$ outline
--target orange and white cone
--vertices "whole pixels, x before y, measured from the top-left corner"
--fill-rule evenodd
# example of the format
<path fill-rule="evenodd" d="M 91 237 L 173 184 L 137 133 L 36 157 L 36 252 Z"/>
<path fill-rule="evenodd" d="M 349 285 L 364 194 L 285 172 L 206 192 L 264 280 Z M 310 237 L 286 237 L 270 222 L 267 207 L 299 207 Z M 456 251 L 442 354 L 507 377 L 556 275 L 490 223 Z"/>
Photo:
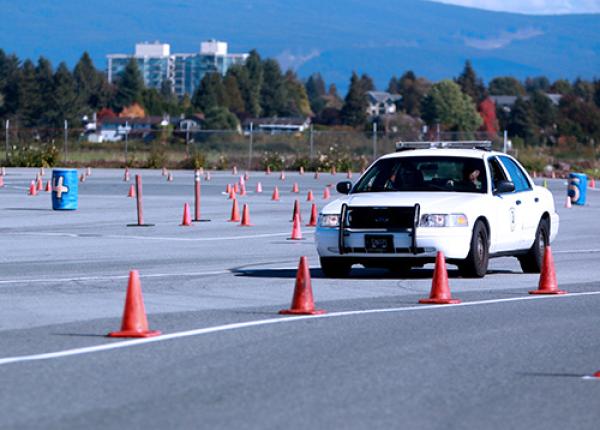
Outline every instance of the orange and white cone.
<path fill-rule="evenodd" d="M 41 176 L 39 176 L 36 182 L 36 191 L 42 191 L 43 189 L 43 182 L 41 178 Z"/>
<path fill-rule="evenodd" d="M 299 168 L 299 175 L 304 175 L 304 168 L 305 167 L 301 166 Z"/>
<path fill-rule="evenodd" d="M 317 171 L 319 170 L 315 171 L 314 175 L 314 179 L 317 180 L 319 179 L 319 171 Z"/>
<path fill-rule="evenodd" d="M 313 201 L 314 199 L 313 193 L 312 190 L 309 190 L 307 196 L 307 201 Z"/>
<path fill-rule="evenodd" d="M 85 174 L 83 173 L 81 174 L 80 175 L 79 179 L 81 183 L 85 182 L 86 178 Z"/>
<path fill-rule="evenodd" d="M 163 166 L 162 171 L 162 176 L 167 176 L 168 172 L 165 166 L 164 168 Z"/>
<path fill-rule="evenodd" d="M 161 331 L 149 330 L 148 323 L 143 300 L 140 280 L 138 270 L 132 270 L 130 272 L 121 329 L 120 331 L 108 333 L 108 337 L 149 337 L 161 335 Z"/>
<path fill-rule="evenodd" d="M 45 192 L 50 192 L 52 191 L 51 180 L 48 180 L 46 183 Z"/>
<path fill-rule="evenodd" d="M 136 193 L 134 184 L 131 184 L 129 190 L 127 197 L 131 198 L 135 198 L 136 197 Z"/>
<path fill-rule="evenodd" d="M 316 227 L 317 225 L 317 220 L 318 216 L 317 211 L 317 205 L 314 203 L 313 202 L 311 209 L 311 215 L 310 220 L 308 224 L 305 225 L 308 227 Z"/>
<path fill-rule="evenodd" d="M 328 200 L 330 198 L 330 194 L 329 187 L 325 187 L 323 194 L 323 198 L 324 200 Z"/>
<path fill-rule="evenodd" d="M 37 191 L 35 181 L 32 180 L 29 187 L 28 195 L 32 196 L 36 196 L 37 195 Z"/>
<path fill-rule="evenodd" d="M 238 195 L 242 196 L 246 196 L 247 195 L 246 190 L 245 184 L 241 184 L 240 187 L 240 194 Z"/>
<path fill-rule="evenodd" d="M 302 236 L 300 218 L 298 214 L 297 213 L 294 217 L 293 226 L 291 236 L 291 237 L 287 239 L 291 240 L 302 240 L 303 238 Z"/>
<path fill-rule="evenodd" d="M 595 187 L 595 179 L 592 177 L 589 182 L 589 188 L 590 188 L 594 189 Z"/>
<path fill-rule="evenodd" d="M 189 204 L 185 202 L 184 206 L 182 222 L 179 226 L 191 226 L 192 224 L 190 209 Z"/>
<path fill-rule="evenodd" d="M 6 176 L 6 171 L 5 167 L 1 167 L 0 170 L 0 176 Z"/>
<path fill-rule="evenodd" d="M 445 258 L 442 252 L 438 251 L 437 253 L 434 272 L 432 282 L 430 297 L 426 299 L 420 299 L 418 303 L 425 304 L 457 304 L 461 302 L 459 299 L 452 299 L 448 281 L 448 276 L 446 267 Z"/>
<path fill-rule="evenodd" d="M 227 221 L 232 222 L 238 222 L 240 221 L 240 217 L 238 204 L 237 199 L 234 198 L 233 201 L 230 219 Z"/>
<path fill-rule="evenodd" d="M 285 172 L 282 170 L 280 174 L 280 180 L 283 181 L 284 181 L 286 177 L 285 176 Z"/>
<path fill-rule="evenodd" d="M 278 188 L 279 187 L 275 186 L 272 196 L 271 200 L 274 201 L 279 201 L 280 199 Z"/>
<path fill-rule="evenodd" d="M 167 177 L 167 181 L 169 182 L 173 182 L 174 178 L 172 173 L 170 172 L 169 172 Z"/>
<path fill-rule="evenodd" d="M 256 193 L 262 193 L 263 191 L 261 182 L 258 182 L 256 186 Z"/>
<path fill-rule="evenodd" d="M 538 288 L 537 290 L 529 291 L 529 294 L 537 294 L 541 295 L 548 294 L 566 294 L 567 292 L 563 290 L 559 290 L 555 270 L 553 258 L 550 246 L 546 246 L 545 249 L 539 281 Z"/>
<path fill-rule="evenodd" d="M 301 256 L 297 272 L 294 293 L 290 309 L 283 310 L 279 311 L 279 314 L 288 315 L 313 315 L 324 314 L 325 310 L 319 310 L 315 309 L 311 281 L 310 272 L 306 256 Z"/>
<path fill-rule="evenodd" d="M 89 176 L 87 177 L 91 176 L 92 172 L 91 173 L 91 169 L 92 168 L 88 167 L 86 169 L 86 176 Z"/>
<path fill-rule="evenodd" d="M 347 176 L 347 179 L 351 179 L 352 177 L 352 173 L 349 169 L 347 172 L 346 178 Z"/>
<path fill-rule="evenodd" d="M 0 188 L 4 187 L 4 179 L 2 175 L 0 175 Z"/>
<path fill-rule="evenodd" d="M 299 187 L 297 183 L 295 182 L 293 185 L 291 192 L 294 193 L 299 193 Z"/>
<path fill-rule="evenodd" d="M 128 168 L 126 167 L 124 172 L 123 181 L 127 181 L 126 182 L 130 181 L 130 173 Z"/>
<path fill-rule="evenodd" d="M 567 208 L 572 208 L 572 204 L 571 197 L 567 195 L 565 202 L 565 203 L 564 207 Z"/>
<path fill-rule="evenodd" d="M 334 166 L 332 166 L 331 169 L 331 175 L 336 175 L 337 173 L 336 167 Z"/>
<path fill-rule="evenodd" d="M 249 210 L 248 204 L 244 204 L 242 214 L 242 218 L 239 226 L 245 227 L 249 227 L 253 225 L 250 223 L 250 219 Z"/>
<path fill-rule="evenodd" d="M 211 180 L 211 176 L 210 171 L 206 171 L 205 175 L 204 176 L 205 181 L 209 181 Z"/>
<path fill-rule="evenodd" d="M 233 166 L 232 171 L 232 175 L 236 176 L 238 173 L 237 166 Z"/>
<path fill-rule="evenodd" d="M 270 166 L 267 166 L 265 172 L 266 175 L 270 175 L 271 174 L 271 170 Z"/>

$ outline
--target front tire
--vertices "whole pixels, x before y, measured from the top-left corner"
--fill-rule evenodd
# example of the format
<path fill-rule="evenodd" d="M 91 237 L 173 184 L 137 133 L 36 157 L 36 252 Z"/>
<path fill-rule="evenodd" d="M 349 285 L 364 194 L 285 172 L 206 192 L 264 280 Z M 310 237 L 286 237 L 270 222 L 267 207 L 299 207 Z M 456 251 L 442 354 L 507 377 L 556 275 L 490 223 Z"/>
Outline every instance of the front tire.
<path fill-rule="evenodd" d="M 320 261 L 321 269 L 324 275 L 329 278 L 342 278 L 347 277 L 350 273 L 352 266 L 352 264 L 344 259 L 340 258 L 330 257 L 320 257 Z"/>
<path fill-rule="evenodd" d="M 540 273 L 541 271 L 545 247 L 549 245 L 549 225 L 547 219 L 542 219 L 539 224 L 536 233 L 534 242 L 532 246 L 525 255 L 518 257 L 522 269 L 524 273 Z"/>
<path fill-rule="evenodd" d="M 476 278 L 483 278 L 487 272 L 489 260 L 489 253 L 488 232 L 485 224 L 481 221 L 477 221 L 474 226 L 471 241 L 469 253 L 466 259 L 461 262 L 458 265 L 460 272 L 463 277 Z"/>

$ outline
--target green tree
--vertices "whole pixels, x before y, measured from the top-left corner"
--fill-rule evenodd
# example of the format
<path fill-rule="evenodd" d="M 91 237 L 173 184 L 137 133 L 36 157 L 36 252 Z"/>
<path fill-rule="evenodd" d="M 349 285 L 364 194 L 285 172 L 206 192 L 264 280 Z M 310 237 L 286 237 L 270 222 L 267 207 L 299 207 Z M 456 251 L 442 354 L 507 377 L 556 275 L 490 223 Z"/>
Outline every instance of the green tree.
<path fill-rule="evenodd" d="M 512 77 L 498 77 L 491 80 L 489 84 L 488 90 L 490 95 L 501 95 L 520 96 L 524 96 L 526 93 L 525 89 L 518 80 Z"/>
<path fill-rule="evenodd" d="M 225 90 L 223 85 L 221 75 L 218 73 L 214 72 L 212 73 L 206 73 L 202 79 L 199 86 L 194 94 L 192 98 L 192 103 L 195 108 L 199 109 L 203 112 L 206 112 L 216 107 L 223 107 L 226 103 L 226 99 Z"/>
<path fill-rule="evenodd" d="M 477 111 L 474 103 L 470 97 L 462 92 L 459 85 L 452 81 L 448 80 L 443 80 L 433 85 L 429 93 L 423 102 L 422 113 L 423 111 L 423 118 L 427 123 L 432 124 L 438 123 L 442 125 L 444 129 L 452 131 L 465 132 L 471 132 L 477 130 L 483 122 L 481 117 Z"/>
<path fill-rule="evenodd" d="M 225 93 L 226 105 L 229 109 L 229 110 L 237 115 L 239 115 L 245 112 L 245 106 L 244 102 L 239 86 L 237 79 L 235 75 L 231 73 L 227 73 L 223 81 L 224 91 Z"/>
<path fill-rule="evenodd" d="M 324 97 L 326 96 L 326 91 L 325 82 L 322 77 L 319 73 L 313 73 L 307 80 L 305 84 L 305 88 L 307 96 L 309 100 L 310 106 L 312 111 L 317 115 L 325 108 L 327 102 Z"/>
<path fill-rule="evenodd" d="M 127 64 L 122 74 L 118 77 L 117 84 L 117 88 L 114 100 L 115 108 L 120 109 L 129 106 L 136 102 L 141 103 L 142 101 L 143 91 L 145 87 L 137 62 L 135 58 L 131 58 Z"/>
<path fill-rule="evenodd" d="M 73 70 L 73 76 L 75 83 L 77 93 L 80 100 L 83 105 L 87 106 L 89 111 L 96 111 L 103 107 L 107 106 L 112 94 L 112 90 L 103 73 L 97 70 L 94 65 L 91 58 L 87 52 L 84 52 Z"/>
<path fill-rule="evenodd" d="M 153 115 L 157 116 L 162 115 L 165 111 L 165 105 L 163 97 L 161 93 L 157 89 L 153 88 L 145 88 L 142 93 L 142 104 L 145 110 L 148 115 Z"/>
<path fill-rule="evenodd" d="M 251 115 L 257 117 L 261 115 L 261 107 L 260 96 L 264 77 L 263 64 L 257 50 L 252 50 L 249 55 L 246 61 L 245 66 L 247 81 L 244 83 L 240 76 L 237 76 L 241 89 L 243 84 L 247 85 L 246 91 L 241 91 L 245 101 L 245 110 Z"/>
<path fill-rule="evenodd" d="M 544 76 L 537 77 L 530 77 L 526 78 L 525 83 L 525 88 L 528 93 L 533 93 L 537 91 L 549 92 L 551 86 L 549 80 Z"/>
<path fill-rule="evenodd" d="M 551 127 L 555 124 L 557 117 L 557 110 L 551 101 L 543 91 L 537 89 L 531 96 L 530 101 L 534 116 L 535 123 L 541 128 L 547 128 Z"/>
<path fill-rule="evenodd" d="M 387 91 L 388 93 L 393 94 L 400 94 L 400 91 L 399 80 L 394 74 L 390 80 L 388 84 Z"/>
<path fill-rule="evenodd" d="M 559 135 L 569 136 L 573 136 L 580 142 L 588 144 L 600 141 L 600 110 L 593 102 L 588 102 L 573 94 L 563 96 L 559 104 L 558 127 Z"/>
<path fill-rule="evenodd" d="M 487 96 L 486 93 L 485 87 L 481 78 L 478 78 L 469 60 L 467 60 L 462 72 L 456 80 L 461 88 L 462 92 L 470 96 L 474 103 L 478 104 L 481 101 Z"/>
<path fill-rule="evenodd" d="M 364 127 L 367 119 L 366 110 L 368 105 L 364 84 L 355 72 L 353 72 L 350 82 L 350 86 L 341 111 L 341 119 L 344 124 L 356 127 Z"/>
<path fill-rule="evenodd" d="M 34 122 L 41 126 L 47 126 L 52 122 L 51 117 L 52 102 L 51 97 L 54 91 L 54 77 L 52 65 L 49 60 L 43 57 L 39 57 L 35 72 L 36 78 L 36 88 L 40 96 L 34 100 L 37 104 L 34 108 L 35 114 L 37 118 Z"/>
<path fill-rule="evenodd" d="M 205 128 L 211 130 L 234 130 L 238 128 L 239 124 L 237 117 L 233 114 L 226 108 L 221 106 L 217 106 L 212 108 L 206 112 L 205 116 L 204 125 Z"/>
<path fill-rule="evenodd" d="M 281 115 L 285 112 L 287 99 L 286 89 L 279 65 L 277 61 L 272 59 L 266 59 L 263 63 L 262 67 L 263 73 L 263 81 L 260 93 L 260 103 L 262 115 L 266 117 L 277 116 Z"/>
<path fill-rule="evenodd" d="M 26 127 L 34 127 L 39 125 L 40 116 L 39 107 L 41 103 L 41 99 L 42 95 L 40 94 L 37 82 L 36 70 L 34 64 L 29 60 L 25 60 L 19 74 L 18 91 L 18 116 L 22 125 Z"/>
<path fill-rule="evenodd" d="M 398 92 L 402 97 L 400 107 L 409 115 L 415 117 L 421 117 L 421 105 L 423 99 L 430 89 L 431 85 L 425 78 L 417 78 L 414 72 L 409 70 L 402 75 L 397 82 L 398 88 Z"/>
<path fill-rule="evenodd" d="M 80 117 L 82 110 L 82 104 L 76 92 L 76 87 L 74 79 L 66 64 L 63 62 L 59 64 L 53 78 L 53 90 L 46 115 L 48 123 L 51 127 L 59 128 L 63 126 L 65 120 L 67 120 L 70 127 L 77 127 L 80 123 Z"/>
<path fill-rule="evenodd" d="M 530 102 L 525 100 L 519 96 L 515 102 L 511 110 L 507 130 L 511 136 L 519 136 L 529 143 L 535 143 L 536 134 L 535 114 Z"/>
<path fill-rule="evenodd" d="M 553 93 L 557 93 L 563 95 L 570 94 L 572 90 L 572 87 L 569 81 L 564 79 L 559 79 L 554 82 L 551 87 L 551 92 Z"/>
<path fill-rule="evenodd" d="M 296 75 L 292 70 L 288 70 L 285 75 L 284 80 L 285 91 L 287 95 L 287 105 L 285 114 L 291 116 L 301 116 L 306 117 L 312 115 L 311 107 L 304 85 L 299 80 Z"/>
<path fill-rule="evenodd" d="M 360 85 L 362 90 L 365 94 L 369 91 L 375 91 L 375 86 L 372 78 L 368 75 L 364 73 L 361 76 L 360 81 Z"/>
<path fill-rule="evenodd" d="M 14 55 L 6 55 L 2 49 L 0 49 L 0 93 L 3 99 L 3 104 L 0 108 L 0 118 L 8 117 L 13 115 L 16 113 L 19 106 L 19 82 L 20 78 L 19 59 Z"/>

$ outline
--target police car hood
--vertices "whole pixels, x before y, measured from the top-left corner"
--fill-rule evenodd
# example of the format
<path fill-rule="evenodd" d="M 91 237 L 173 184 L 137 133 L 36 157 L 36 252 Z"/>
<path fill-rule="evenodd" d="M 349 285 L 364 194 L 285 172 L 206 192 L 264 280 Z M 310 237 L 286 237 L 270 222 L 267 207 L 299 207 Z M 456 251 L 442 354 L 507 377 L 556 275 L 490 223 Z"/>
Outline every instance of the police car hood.
<path fill-rule="evenodd" d="M 322 213 L 327 214 L 337 214 L 341 212 L 341 208 L 344 203 L 349 206 L 358 207 L 409 207 L 419 203 L 421 213 L 454 213 L 467 211 L 483 199 L 487 195 L 480 193 L 446 192 L 373 192 L 369 193 L 355 193 L 336 200 L 330 203 L 323 208 Z"/>

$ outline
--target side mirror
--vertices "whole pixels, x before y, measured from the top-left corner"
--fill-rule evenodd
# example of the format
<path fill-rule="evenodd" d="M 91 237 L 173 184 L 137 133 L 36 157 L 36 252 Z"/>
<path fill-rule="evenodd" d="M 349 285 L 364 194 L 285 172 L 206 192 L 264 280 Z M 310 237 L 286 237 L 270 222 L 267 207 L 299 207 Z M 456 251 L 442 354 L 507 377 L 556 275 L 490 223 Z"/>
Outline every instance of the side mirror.
<path fill-rule="evenodd" d="M 509 193 L 515 191 L 515 186 L 513 182 L 505 180 L 501 180 L 497 182 L 496 187 L 494 191 L 494 194 L 498 194 Z"/>
<path fill-rule="evenodd" d="M 348 181 L 342 181 L 344 182 L 339 182 L 336 186 L 337 193 L 338 192 L 342 194 L 349 194 L 350 191 L 352 187 L 352 182 Z"/>

